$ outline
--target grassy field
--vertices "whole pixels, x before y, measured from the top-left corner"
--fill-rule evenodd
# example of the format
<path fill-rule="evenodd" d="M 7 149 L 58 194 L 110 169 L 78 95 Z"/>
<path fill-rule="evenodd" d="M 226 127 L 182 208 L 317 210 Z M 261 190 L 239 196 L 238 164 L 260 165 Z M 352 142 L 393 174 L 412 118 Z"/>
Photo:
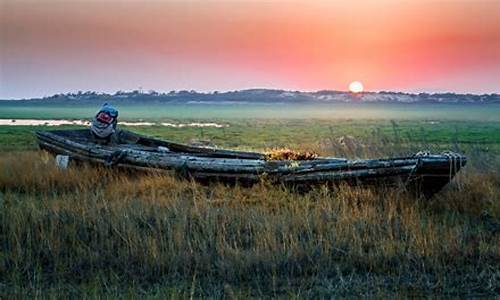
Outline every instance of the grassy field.
<path fill-rule="evenodd" d="M 312 150 L 324 155 L 355 157 L 374 157 L 413 153 L 419 150 L 452 150 L 468 154 L 469 164 L 447 188 L 430 200 L 415 199 L 403 191 L 380 189 L 362 189 L 342 186 L 335 190 L 318 188 L 303 195 L 265 183 L 249 188 L 218 185 L 204 186 L 165 174 L 126 174 L 107 169 L 82 166 L 63 171 L 55 168 L 51 155 L 37 151 L 31 131 L 50 128 L 25 126 L 0 126 L 0 297 L 145 297 L 272 297 L 393 296 L 499 296 L 500 289 L 500 123 L 492 121 L 375 120 L 275 119 L 216 119 L 230 126 L 225 128 L 196 128 L 134 127 L 129 129 L 150 135 L 185 142 L 195 139 L 204 139 L 222 147 L 263 150 L 279 147 Z"/>
<path fill-rule="evenodd" d="M 153 103 L 143 104 L 121 103 L 117 102 L 116 105 L 120 112 L 120 119 L 137 120 L 141 119 L 169 121 L 174 120 L 208 120 L 275 119 L 285 120 L 289 119 L 354 120 L 412 120 L 471 121 L 497 121 L 500 113 L 500 104 L 435 104 L 359 103 L 290 104 L 263 103 L 245 104 L 183 104 Z M 101 103 L 80 103 L 74 102 L 62 103 L 30 104 L 25 102 L 7 101 L 0 101 L 0 119 L 10 118 L 61 119 L 87 119 L 94 114 Z"/>

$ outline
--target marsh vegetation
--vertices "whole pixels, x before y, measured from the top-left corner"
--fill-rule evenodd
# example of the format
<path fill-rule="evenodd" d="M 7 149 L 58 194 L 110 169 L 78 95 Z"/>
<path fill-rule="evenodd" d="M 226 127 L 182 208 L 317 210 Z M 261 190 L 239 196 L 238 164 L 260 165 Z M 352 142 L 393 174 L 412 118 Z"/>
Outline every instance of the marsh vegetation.
<path fill-rule="evenodd" d="M 44 127 L 18 126 L 0 126 L 1 153 L 0 159 L 0 296 L 79 296 L 89 297 L 112 296 L 189 297 L 194 296 L 227 297 L 260 297 L 265 296 L 304 297 L 369 295 L 374 296 L 425 296 L 432 295 L 465 296 L 491 296 L 500 294 L 500 166 L 498 122 L 480 122 L 412 120 L 394 122 L 375 120 L 226 120 L 226 128 L 168 128 L 155 126 L 130 128 L 141 133 L 183 142 L 203 138 L 218 146 L 241 149 L 266 150 L 284 147 L 326 155 L 359 158 L 409 154 L 421 150 L 452 150 L 467 154 L 469 162 L 450 185 L 430 200 L 418 199 L 404 191 L 384 188 L 370 189 L 342 186 L 335 189 L 320 187 L 306 193 L 298 193 L 280 186 L 272 186 L 264 181 L 250 188 L 217 184 L 205 185 L 180 179 L 169 173 L 127 173 L 85 165 L 72 165 L 67 171 L 56 168 L 51 155 L 37 150 L 31 132 Z"/>

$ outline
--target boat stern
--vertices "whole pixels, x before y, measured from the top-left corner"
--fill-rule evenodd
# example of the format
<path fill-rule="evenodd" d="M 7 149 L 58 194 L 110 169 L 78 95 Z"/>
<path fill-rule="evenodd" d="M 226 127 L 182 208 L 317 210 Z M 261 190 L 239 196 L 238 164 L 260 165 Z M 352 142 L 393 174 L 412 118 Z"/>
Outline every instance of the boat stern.
<path fill-rule="evenodd" d="M 422 193 L 427 198 L 431 197 L 449 183 L 455 176 L 467 163 L 467 157 L 461 154 L 452 152 L 444 152 L 438 155 L 424 154 L 417 153 L 416 156 L 418 159 L 417 165 L 411 180 L 417 192 Z"/>

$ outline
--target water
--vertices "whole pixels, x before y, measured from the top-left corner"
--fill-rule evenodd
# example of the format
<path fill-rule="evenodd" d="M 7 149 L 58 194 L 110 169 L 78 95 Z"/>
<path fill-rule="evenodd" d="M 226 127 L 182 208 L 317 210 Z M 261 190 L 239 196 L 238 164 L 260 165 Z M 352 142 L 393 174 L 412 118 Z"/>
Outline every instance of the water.
<path fill-rule="evenodd" d="M 91 121 L 84 120 L 46 119 L 0 119 L 0 126 L 50 126 L 73 125 L 78 125 L 89 126 Z M 230 126 L 225 124 L 211 123 L 202 123 L 198 122 L 184 123 L 165 123 L 141 122 L 126 121 L 122 122 L 118 122 L 118 125 L 133 126 L 160 126 L 177 128 L 194 127 L 211 127 L 220 128 L 226 127 Z"/>

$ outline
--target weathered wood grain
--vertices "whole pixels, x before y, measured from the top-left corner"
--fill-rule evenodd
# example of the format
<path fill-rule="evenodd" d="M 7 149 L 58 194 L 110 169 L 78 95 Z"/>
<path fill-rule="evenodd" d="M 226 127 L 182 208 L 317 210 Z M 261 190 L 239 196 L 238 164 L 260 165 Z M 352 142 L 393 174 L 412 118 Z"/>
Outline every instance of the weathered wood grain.
<path fill-rule="evenodd" d="M 272 182 L 288 185 L 310 185 L 344 181 L 353 184 L 393 181 L 398 178 L 405 183 L 418 183 L 433 193 L 449 182 L 467 161 L 465 157 L 457 154 L 429 155 L 379 159 L 353 160 L 334 158 L 323 158 L 301 161 L 266 161 L 262 153 L 203 148 L 194 147 L 155 139 L 128 132 L 122 132 L 127 143 L 113 144 L 99 144 L 92 139 L 87 130 L 73 130 L 69 131 L 45 131 L 36 133 L 40 147 L 54 153 L 67 155 L 74 159 L 119 167 L 170 170 L 175 170 L 188 177 L 201 180 L 215 180 L 225 182 L 239 181 L 253 183 L 258 182 L 264 177 Z M 167 147 L 170 151 L 164 151 L 159 147 Z"/>

